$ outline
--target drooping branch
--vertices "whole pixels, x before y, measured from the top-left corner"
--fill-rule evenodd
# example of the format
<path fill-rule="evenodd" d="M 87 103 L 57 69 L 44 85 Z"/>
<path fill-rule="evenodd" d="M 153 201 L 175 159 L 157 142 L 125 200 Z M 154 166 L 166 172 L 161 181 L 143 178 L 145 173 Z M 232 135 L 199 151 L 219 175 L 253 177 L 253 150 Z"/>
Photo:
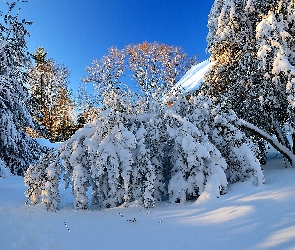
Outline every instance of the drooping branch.
<path fill-rule="evenodd" d="M 268 142 L 289 161 L 293 168 L 295 167 L 295 155 L 286 147 L 280 143 L 279 143 L 277 139 L 274 138 L 270 135 L 261 129 L 250 123 L 244 120 L 240 119 L 238 124 L 246 130 L 262 138 Z"/>

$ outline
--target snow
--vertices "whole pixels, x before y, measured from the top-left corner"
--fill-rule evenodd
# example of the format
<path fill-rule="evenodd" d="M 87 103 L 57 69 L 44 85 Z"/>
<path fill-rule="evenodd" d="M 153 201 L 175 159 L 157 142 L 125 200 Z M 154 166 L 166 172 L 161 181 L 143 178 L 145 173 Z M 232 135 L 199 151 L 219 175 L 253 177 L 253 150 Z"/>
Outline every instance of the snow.
<path fill-rule="evenodd" d="M 278 73 L 283 72 L 287 73 L 289 71 L 293 74 L 295 74 L 295 70 L 293 66 L 291 64 L 286 56 L 279 53 L 278 53 L 276 58 L 275 59 L 273 64 L 273 68 L 272 73 L 275 74 L 280 74 Z"/>
<path fill-rule="evenodd" d="M 216 198 L 205 192 L 195 203 L 173 204 L 160 203 L 151 209 L 144 209 L 137 204 L 133 204 L 127 207 L 97 210 L 74 210 L 72 206 L 72 196 L 69 190 L 61 192 L 62 200 L 61 209 L 56 212 L 47 212 L 42 205 L 32 206 L 25 206 L 26 197 L 24 196 L 25 188 L 22 177 L 12 176 L 6 179 L 0 177 L 0 249 L 295 249 L 295 168 L 284 168 L 283 158 L 272 150 L 268 155 L 268 161 L 264 171 L 266 181 L 265 185 L 254 186 L 251 182 L 244 182 L 229 185 L 227 194 Z"/>
<path fill-rule="evenodd" d="M 275 139 L 264 131 L 260 129 L 252 124 L 244 120 L 240 119 L 239 118 L 239 122 L 240 124 L 253 130 L 259 132 L 260 135 L 264 137 L 264 139 L 271 143 L 272 143 L 272 145 L 282 152 L 286 157 L 290 159 L 293 165 L 294 168 L 295 166 L 295 157 L 292 153 L 288 148 L 281 144 Z"/>
<path fill-rule="evenodd" d="M 3 177 L 3 178 L 7 178 L 11 175 L 10 171 L 6 166 L 4 162 L 3 162 L 1 158 L 0 159 L 0 178 Z"/>
<path fill-rule="evenodd" d="M 194 66 L 177 82 L 173 88 L 174 89 L 183 89 L 185 93 L 186 92 L 191 92 L 200 88 L 200 87 L 204 81 L 204 75 L 209 69 L 211 65 L 210 60 L 206 60 Z"/>
<path fill-rule="evenodd" d="M 48 148 L 53 148 L 55 149 L 59 147 L 60 145 L 60 143 L 53 143 L 48 140 L 49 139 L 41 138 L 36 138 L 36 140 L 40 145 L 45 146 Z"/>

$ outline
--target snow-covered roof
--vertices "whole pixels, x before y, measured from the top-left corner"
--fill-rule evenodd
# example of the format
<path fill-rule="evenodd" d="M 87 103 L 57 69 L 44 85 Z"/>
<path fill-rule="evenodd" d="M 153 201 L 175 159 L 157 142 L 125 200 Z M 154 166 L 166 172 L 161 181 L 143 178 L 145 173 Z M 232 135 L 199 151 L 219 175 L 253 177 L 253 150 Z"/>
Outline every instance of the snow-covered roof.
<path fill-rule="evenodd" d="M 209 59 L 206 60 L 198 64 L 193 66 L 176 84 L 173 88 L 174 89 L 183 89 L 183 91 L 187 93 L 199 89 L 203 82 L 205 73 L 208 71 L 211 65 Z"/>

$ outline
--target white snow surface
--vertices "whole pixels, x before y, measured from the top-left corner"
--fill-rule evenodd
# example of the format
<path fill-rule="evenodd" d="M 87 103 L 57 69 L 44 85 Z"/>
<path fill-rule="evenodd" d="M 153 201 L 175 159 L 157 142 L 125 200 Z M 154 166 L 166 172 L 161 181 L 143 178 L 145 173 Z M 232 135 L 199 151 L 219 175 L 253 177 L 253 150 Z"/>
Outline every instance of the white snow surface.
<path fill-rule="evenodd" d="M 0 178 L 0 249 L 123 249 L 240 249 L 295 249 L 295 168 L 285 168 L 282 157 L 274 151 L 268 154 L 268 161 L 264 171 L 266 181 L 266 185 L 254 186 L 249 182 L 238 183 L 229 185 L 227 194 L 216 198 L 205 192 L 199 198 L 195 203 L 175 204 L 164 203 L 156 204 L 155 208 L 145 209 L 136 204 L 125 207 L 97 210 L 73 210 L 73 198 L 69 190 L 61 191 L 62 200 L 61 209 L 56 212 L 47 212 L 42 205 L 32 206 L 25 206 L 26 197 L 24 195 L 26 188 L 21 177 Z"/>
<path fill-rule="evenodd" d="M 59 147 L 61 143 L 57 142 L 59 143 L 53 143 L 48 140 L 49 139 L 41 138 L 36 138 L 36 140 L 40 145 L 45 146 L 48 148 L 51 148 L 49 149 L 53 148 L 55 149 Z"/>
<path fill-rule="evenodd" d="M 199 89 L 202 84 L 204 81 L 204 75 L 209 69 L 211 65 L 209 59 L 206 60 L 194 66 L 177 82 L 173 88 L 174 89 L 180 89 L 187 93 Z"/>

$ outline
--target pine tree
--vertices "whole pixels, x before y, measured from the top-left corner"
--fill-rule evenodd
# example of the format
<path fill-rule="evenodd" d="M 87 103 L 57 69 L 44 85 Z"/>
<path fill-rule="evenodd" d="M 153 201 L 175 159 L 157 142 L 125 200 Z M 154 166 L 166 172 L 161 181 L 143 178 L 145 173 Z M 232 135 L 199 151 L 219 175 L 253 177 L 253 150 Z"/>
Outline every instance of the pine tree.
<path fill-rule="evenodd" d="M 71 98 L 71 94 L 68 88 L 68 84 L 69 70 L 63 65 L 59 65 L 51 59 L 46 59 L 47 51 L 46 53 L 43 47 L 39 47 L 32 56 L 35 61 L 35 66 L 32 67 L 29 72 L 29 82 L 32 99 L 37 103 L 37 107 L 40 115 L 35 118 L 47 129 L 49 138 L 53 141 L 63 141 L 69 138 L 75 130 L 73 123 L 73 110 L 74 106 Z M 44 136 L 37 133 L 35 136 Z"/>
<path fill-rule="evenodd" d="M 5 14 L 1 13 L 0 30 L 0 107 L 0 157 L 9 168 L 13 174 L 23 175 L 26 169 L 32 161 L 38 159 L 41 152 L 41 148 L 36 141 L 30 138 L 24 131 L 27 127 L 35 128 L 35 123 L 32 117 L 29 105 L 29 93 L 26 87 L 28 82 L 26 71 L 30 63 L 29 56 L 27 52 L 26 41 L 26 37 L 28 33 L 25 27 L 29 22 L 18 20 L 18 15 L 13 15 L 14 8 L 17 2 L 15 1 L 8 5 L 8 12 Z"/>

